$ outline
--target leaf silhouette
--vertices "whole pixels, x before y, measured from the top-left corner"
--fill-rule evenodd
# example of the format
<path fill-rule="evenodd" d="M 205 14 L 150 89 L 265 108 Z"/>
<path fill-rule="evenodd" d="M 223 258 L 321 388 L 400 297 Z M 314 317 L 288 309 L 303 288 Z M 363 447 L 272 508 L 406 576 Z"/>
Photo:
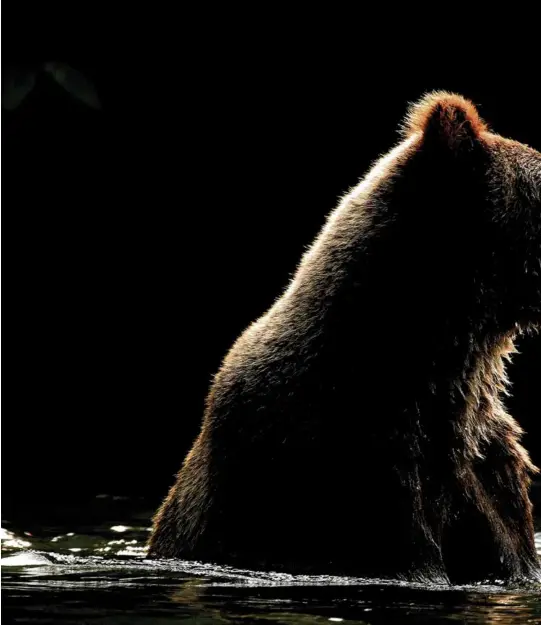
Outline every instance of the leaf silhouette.
<path fill-rule="evenodd" d="M 7 110 L 13 110 L 17 108 L 24 99 L 32 90 L 35 84 L 36 78 L 36 72 L 32 70 L 23 68 L 18 68 L 13 66 L 6 68 L 3 76 L 2 87 L 2 106 Z"/>
<path fill-rule="evenodd" d="M 101 109 L 101 104 L 94 86 L 91 81 L 84 76 L 81 72 L 64 63 L 56 62 L 47 62 L 44 67 L 45 71 L 51 75 L 57 83 L 63 87 L 66 91 L 86 104 L 91 107 L 97 109 Z"/>

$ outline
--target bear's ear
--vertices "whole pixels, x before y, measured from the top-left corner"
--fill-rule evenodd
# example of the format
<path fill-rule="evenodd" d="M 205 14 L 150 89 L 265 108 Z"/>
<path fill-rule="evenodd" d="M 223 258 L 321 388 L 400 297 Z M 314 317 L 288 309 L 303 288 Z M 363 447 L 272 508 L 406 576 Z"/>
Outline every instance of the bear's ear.
<path fill-rule="evenodd" d="M 489 129 L 480 117 L 474 104 L 459 95 L 441 91 L 426 94 L 418 103 L 412 104 L 402 128 L 403 135 L 408 137 L 416 133 L 422 133 L 426 143 L 444 145 L 454 151 L 472 147 L 477 141 L 482 133 Z"/>

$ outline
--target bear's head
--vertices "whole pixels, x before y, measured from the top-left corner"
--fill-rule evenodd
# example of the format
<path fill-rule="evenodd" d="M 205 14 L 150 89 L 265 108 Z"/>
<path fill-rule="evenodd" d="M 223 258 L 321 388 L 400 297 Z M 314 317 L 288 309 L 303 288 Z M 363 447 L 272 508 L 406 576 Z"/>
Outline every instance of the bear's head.
<path fill-rule="evenodd" d="M 460 96 L 445 92 L 433 92 L 412 106 L 403 127 L 403 134 L 410 143 L 407 157 L 394 182 L 402 187 L 401 197 L 410 197 L 420 209 L 407 208 L 409 228 L 415 228 L 418 234 L 411 239 L 433 240 L 427 244 L 438 264 L 433 271 L 444 274 L 443 286 L 463 302 L 470 300 L 469 320 L 474 320 L 482 334 L 500 334 L 541 326 L 541 154 L 530 147 L 491 132 L 472 103 Z M 430 263 L 423 244 L 423 262 Z M 449 298 L 444 298 L 448 306 L 454 306 Z M 406 170 L 415 171 L 417 175 L 409 175 Z"/>

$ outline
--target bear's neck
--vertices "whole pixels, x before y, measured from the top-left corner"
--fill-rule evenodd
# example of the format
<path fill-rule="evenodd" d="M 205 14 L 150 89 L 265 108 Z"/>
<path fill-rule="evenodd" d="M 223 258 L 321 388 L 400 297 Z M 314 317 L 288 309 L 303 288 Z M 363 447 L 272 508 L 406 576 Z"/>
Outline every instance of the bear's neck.
<path fill-rule="evenodd" d="M 505 365 L 515 351 L 514 338 L 512 334 L 477 339 L 471 334 L 454 338 L 447 343 L 440 344 L 433 352 L 427 351 L 412 358 L 410 365 L 403 362 L 402 367 L 404 372 L 398 389 L 389 389 L 388 414 L 394 414 L 398 430 L 410 428 L 410 418 L 418 422 L 419 431 L 431 441 L 432 449 L 437 449 L 437 440 L 442 440 L 442 449 L 447 447 L 450 439 L 458 458 L 467 460 L 482 456 L 489 432 L 494 432 L 493 425 L 495 421 L 508 424 L 511 429 L 516 427 L 506 412 L 503 400 L 507 393 L 508 381 Z M 396 370 L 388 379 L 391 386 L 400 373 Z M 406 421 L 401 420 L 404 415 L 409 415 Z"/>
<path fill-rule="evenodd" d="M 444 403 L 446 402 L 451 410 L 453 406 L 462 407 L 456 414 L 466 420 L 478 422 L 493 412 L 504 412 L 501 395 L 507 395 L 508 379 L 506 373 L 506 365 L 512 354 L 516 352 L 513 334 L 505 334 L 500 336 L 477 339 L 471 334 L 460 339 L 456 338 L 446 346 L 442 346 L 433 356 L 433 374 L 428 376 L 426 391 Z"/>

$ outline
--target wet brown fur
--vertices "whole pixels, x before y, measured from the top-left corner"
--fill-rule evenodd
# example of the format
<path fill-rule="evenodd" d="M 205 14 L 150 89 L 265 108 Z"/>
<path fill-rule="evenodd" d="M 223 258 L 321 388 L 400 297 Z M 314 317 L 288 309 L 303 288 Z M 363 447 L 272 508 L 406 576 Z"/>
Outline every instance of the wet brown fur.
<path fill-rule="evenodd" d="M 538 327 L 541 317 L 541 155 L 532 149 L 489 132 L 472 103 L 455 94 L 435 92 L 411 107 L 403 128 L 403 142 L 377 162 L 360 184 L 345 196 L 303 258 L 289 287 L 270 309 L 241 335 L 226 357 L 210 391 L 201 432 L 154 521 L 149 557 L 182 557 L 295 570 L 352 573 L 356 575 L 451 582 L 540 579 L 528 490 L 531 474 L 537 471 L 520 443 L 521 429 L 501 403 L 507 389 L 505 363 L 514 351 L 514 336 Z"/>

